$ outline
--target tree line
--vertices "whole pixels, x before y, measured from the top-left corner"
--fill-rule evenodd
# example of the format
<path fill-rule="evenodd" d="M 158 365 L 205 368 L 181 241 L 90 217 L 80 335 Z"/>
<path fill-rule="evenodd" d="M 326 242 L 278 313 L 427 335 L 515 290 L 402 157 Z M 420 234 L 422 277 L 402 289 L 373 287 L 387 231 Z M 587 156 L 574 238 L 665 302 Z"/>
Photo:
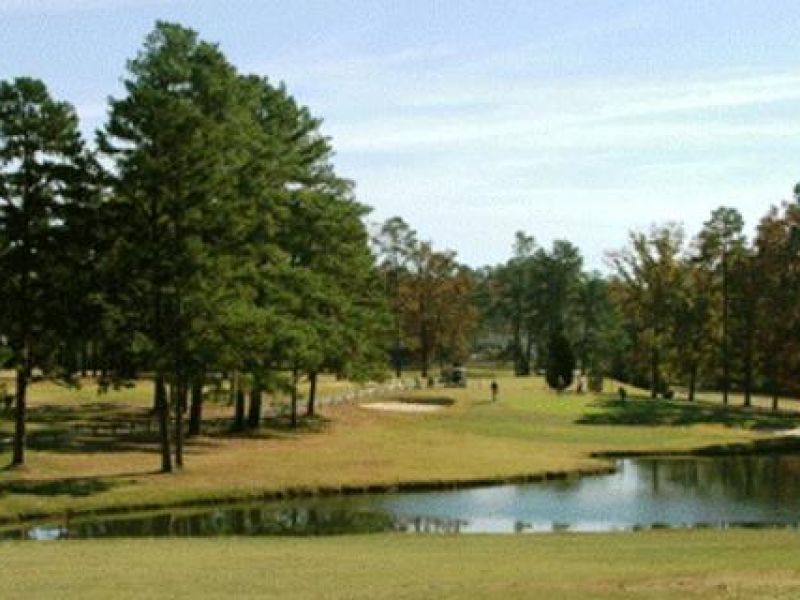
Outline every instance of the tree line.
<path fill-rule="evenodd" d="M 574 370 L 588 376 L 589 387 L 599 389 L 604 376 L 649 389 L 652 397 L 672 397 L 678 388 L 692 401 L 700 389 L 720 391 L 726 406 L 733 391 L 742 393 L 744 406 L 750 406 L 755 392 L 770 395 L 775 410 L 780 396 L 796 396 L 800 389 L 795 375 L 800 367 L 800 312 L 795 301 L 800 287 L 800 185 L 793 201 L 771 207 L 760 221 L 752 240 L 746 236 L 744 221 L 737 209 L 724 206 L 714 210 L 697 235 L 689 239 L 681 226 L 672 222 L 654 226 L 648 231 L 631 231 L 626 247 L 607 253 L 608 274 L 584 271 L 579 250 L 567 240 L 556 240 L 550 249 L 538 246 L 533 237 L 518 231 L 511 258 L 504 264 L 477 271 L 475 301 L 481 315 L 481 330 L 503 333 L 502 355 L 512 361 L 517 376 L 543 370 L 553 388 L 562 389 L 571 384 Z"/>
<path fill-rule="evenodd" d="M 672 223 L 631 235 L 628 247 L 609 256 L 615 272 L 610 291 L 623 319 L 628 348 L 623 354 L 625 368 L 619 373 L 651 390 L 651 397 L 670 393 L 671 384 L 684 387 L 689 400 L 695 399 L 698 388 L 721 390 L 723 404 L 728 404 L 731 391 L 742 392 L 744 406 L 751 406 L 754 392 L 770 395 L 775 410 L 780 396 L 798 395 L 797 371 L 800 358 L 798 349 L 800 317 L 795 300 L 800 286 L 800 207 L 796 199 L 770 208 L 760 221 L 751 240 L 745 235 L 743 218 L 737 209 L 723 206 L 713 211 L 698 235 L 688 241 L 682 228 Z"/>
<path fill-rule="evenodd" d="M 159 22 L 136 57 L 128 62 L 123 97 L 110 100 L 107 120 L 92 149 L 81 139 L 74 107 L 51 98 L 43 82 L 24 77 L 0 84 L 0 269 L 2 307 L 0 331 L 16 375 L 13 464 L 24 463 L 27 386 L 34 368 L 69 379 L 90 346 L 107 386 L 133 377 L 144 368 L 154 374 L 154 409 L 159 419 L 163 471 L 183 464 L 184 414 L 191 401 L 189 434 L 200 433 L 204 382 L 218 373 L 228 374 L 235 399 L 235 429 L 259 426 L 263 393 L 284 387 L 292 392 L 292 423 L 297 419 L 297 378 L 305 373 L 312 381 L 308 412 L 314 413 L 313 383 L 322 369 L 357 378 L 373 372 L 382 360 L 381 334 L 387 311 L 362 220 L 368 209 L 354 200 L 351 183 L 334 173 L 331 142 L 320 133 L 320 123 L 282 87 L 263 78 L 239 73 L 215 45 L 200 40 L 195 32 L 175 24 Z"/>

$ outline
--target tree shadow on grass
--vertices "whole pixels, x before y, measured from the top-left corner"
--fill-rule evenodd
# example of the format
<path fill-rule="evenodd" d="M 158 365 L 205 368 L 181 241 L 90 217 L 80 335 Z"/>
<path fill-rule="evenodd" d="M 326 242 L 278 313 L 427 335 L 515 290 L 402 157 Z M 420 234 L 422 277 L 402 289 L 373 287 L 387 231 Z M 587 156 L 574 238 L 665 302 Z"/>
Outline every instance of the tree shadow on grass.
<path fill-rule="evenodd" d="M 150 418 L 149 413 L 141 409 L 131 410 L 124 406 L 108 403 L 90 403 L 92 404 L 69 405 L 43 405 L 28 407 L 25 420 L 30 424 L 40 425 L 44 427 L 72 424 L 110 424 L 120 420 L 135 420 L 140 421 Z M 14 418 L 14 410 L 5 411 L 0 409 L 0 421 L 5 421 L 12 425 Z"/>
<path fill-rule="evenodd" d="M 587 425 L 628 425 L 651 426 L 685 426 L 697 424 L 718 424 L 745 429 L 764 430 L 790 429 L 800 425 L 800 416 L 783 413 L 771 413 L 760 410 L 737 407 L 725 407 L 700 403 L 689 403 L 685 401 L 631 398 L 626 400 L 607 398 L 594 402 L 591 406 L 604 409 L 600 412 L 594 412 L 581 416 L 575 423 Z"/>
<path fill-rule="evenodd" d="M 233 422 L 229 419 L 220 419 L 210 422 L 204 422 L 205 435 L 221 438 L 262 439 L 291 439 L 304 434 L 315 434 L 327 432 L 332 419 L 318 415 L 310 417 L 304 416 L 298 416 L 297 425 L 293 427 L 289 416 L 282 415 L 264 418 L 258 428 L 254 429 L 247 428 L 243 430 L 233 429 Z"/>
<path fill-rule="evenodd" d="M 75 405 L 53 405 L 49 404 L 30 407 L 27 412 L 27 422 L 45 425 L 52 424 L 61 424 L 73 422 L 96 423 L 110 423 L 121 418 L 126 419 L 147 417 L 148 413 L 145 409 L 133 408 L 118 404 L 103 402 L 94 402 Z M 13 410 L 9 417 L 13 419 Z"/>
<path fill-rule="evenodd" d="M 122 484 L 122 482 L 112 481 L 105 478 L 69 478 L 62 479 L 38 481 L 26 480 L 17 480 L 0 483 L 0 498 L 13 494 L 18 494 L 53 497 L 58 496 L 85 497 L 104 492 Z"/>
<path fill-rule="evenodd" d="M 27 447 L 33 450 L 58 453 L 79 454 L 124 453 L 152 453 L 158 451 L 158 427 L 148 410 L 140 408 L 131 408 L 113 403 L 96 402 L 70 406 L 56 405 L 44 405 L 33 407 L 28 412 L 28 423 L 33 426 L 27 433 Z M 206 440 L 191 438 L 187 440 L 187 450 L 214 445 Z M 0 450 L 11 445 L 12 429 L 0 432 Z"/>
<path fill-rule="evenodd" d="M 78 454 L 124 453 L 141 453 L 150 454 L 158 452 L 159 439 L 157 433 L 123 433 L 115 435 L 78 435 L 68 429 L 63 430 L 46 430 L 29 432 L 27 445 L 30 449 L 55 453 Z M 192 450 L 205 447 L 216 446 L 208 440 L 193 438 L 187 438 L 186 446 L 187 450 Z"/>

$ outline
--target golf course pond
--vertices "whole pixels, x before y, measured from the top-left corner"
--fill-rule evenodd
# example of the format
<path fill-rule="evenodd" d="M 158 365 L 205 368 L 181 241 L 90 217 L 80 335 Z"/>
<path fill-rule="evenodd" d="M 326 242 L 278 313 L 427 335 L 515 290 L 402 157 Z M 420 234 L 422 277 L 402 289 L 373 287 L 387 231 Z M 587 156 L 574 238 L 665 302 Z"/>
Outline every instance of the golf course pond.
<path fill-rule="evenodd" d="M 503 485 L 443 491 L 357 495 L 244 504 L 218 505 L 191 510 L 80 518 L 20 526 L 0 530 L 0 539 L 28 539 L 91 538 L 114 537 L 324 535 L 376 532 L 439 533 L 509 533 L 567 531 L 589 532 L 667 528 L 714 527 L 780 527 L 797 528 L 800 524 L 800 453 L 760 455 L 698 456 L 620 459 L 613 474 L 517 485 Z"/>

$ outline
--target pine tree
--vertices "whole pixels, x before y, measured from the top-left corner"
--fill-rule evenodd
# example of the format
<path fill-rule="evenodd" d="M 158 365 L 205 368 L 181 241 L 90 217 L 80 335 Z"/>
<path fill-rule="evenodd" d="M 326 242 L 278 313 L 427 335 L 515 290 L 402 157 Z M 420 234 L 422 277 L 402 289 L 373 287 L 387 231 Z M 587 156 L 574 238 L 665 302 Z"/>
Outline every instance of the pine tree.
<path fill-rule="evenodd" d="M 731 263 L 744 251 L 745 241 L 742 231 L 744 224 L 740 213 L 735 209 L 727 207 L 720 207 L 713 212 L 709 221 L 704 224 L 704 228 L 699 237 L 702 255 L 710 262 L 718 277 L 718 285 L 720 302 L 719 311 L 721 317 L 719 337 L 720 343 L 720 361 L 722 372 L 721 381 L 723 404 L 728 405 L 731 379 L 730 308 L 730 279 Z"/>
<path fill-rule="evenodd" d="M 67 103 L 54 100 L 42 82 L 34 79 L 19 78 L 11 82 L 0 82 L 0 280 L 3 284 L 0 288 L 0 331 L 13 353 L 12 361 L 16 371 L 16 412 L 12 464 L 21 466 L 25 461 L 27 389 L 32 370 L 37 367 L 46 371 L 53 366 L 54 352 L 64 337 L 69 311 L 62 301 L 67 290 L 62 289 L 64 267 L 69 268 L 70 257 L 61 253 L 66 248 L 74 249 L 81 239 L 70 235 L 83 200 L 79 190 L 85 176 L 83 159 L 86 155 L 78 129 L 78 122 L 74 109 Z M 78 282 L 73 282 L 69 292 L 73 292 Z"/>
<path fill-rule="evenodd" d="M 159 22 L 139 55 L 128 63 L 127 96 L 111 102 L 110 117 L 101 137 L 102 150 L 115 159 L 117 177 L 114 198 L 118 220 L 114 225 L 119 240 L 112 252 L 118 260 L 115 269 L 130 276 L 122 302 L 145 362 L 156 370 L 156 404 L 159 416 L 163 471 L 170 471 L 169 408 L 164 390 L 169 389 L 175 410 L 177 459 L 181 459 L 183 394 L 197 371 L 206 351 L 198 343 L 216 335 L 215 329 L 235 300 L 237 289 L 229 289 L 227 283 L 234 275 L 223 268 L 231 266 L 224 242 L 235 237 L 240 215 L 234 209 L 239 175 L 247 145 L 252 113 L 250 92 L 216 46 L 199 40 L 195 32 L 173 24 Z"/>

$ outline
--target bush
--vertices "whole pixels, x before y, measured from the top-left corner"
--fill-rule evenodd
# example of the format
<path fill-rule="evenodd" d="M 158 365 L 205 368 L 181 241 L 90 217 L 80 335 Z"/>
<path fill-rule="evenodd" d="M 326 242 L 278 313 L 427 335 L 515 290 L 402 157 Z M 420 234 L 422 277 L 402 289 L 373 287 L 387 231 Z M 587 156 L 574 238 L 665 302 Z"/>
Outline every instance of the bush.
<path fill-rule="evenodd" d="M 557 332 L 551 335 L 548 346 L 547 359 L 545 371 L 545 376 L 548 386 L 555 390 L 562 391 L 571 385 L 573 381 L 576 362 L 575 357 L 568 341 L 561 332 Z"/>

